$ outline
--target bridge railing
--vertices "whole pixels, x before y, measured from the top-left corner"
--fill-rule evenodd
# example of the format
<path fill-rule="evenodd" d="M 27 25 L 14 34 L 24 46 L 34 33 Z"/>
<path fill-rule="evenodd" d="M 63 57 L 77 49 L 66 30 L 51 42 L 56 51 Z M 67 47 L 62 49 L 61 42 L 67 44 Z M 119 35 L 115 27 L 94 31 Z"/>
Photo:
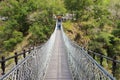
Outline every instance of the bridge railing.
<path fill-rule="evenodd" d="M 29 55 L 15 66 L 15 67 L 11 69 L 13 70 L 11 70 L 7 73 L 1 77 L 1 80 L 22 80 L 35 78 L 35 75 L 32 75 L 32 72 L 36 71 L 36 68 L 33 68 L 35 64 L 35 60 L 32 54 L 33 54 L 33 51 L 31 51 Z M 34 77 L 33 78 L 33 76 L 34 76 Z"/>
<path fill-rule="evenodd" d="M 33 47 L 28 48 L 30 49 L 25 50 L 25 49 L 20 53 L 15 52 L 14 54 L 15 55 L 7 58 L 4 56 L 1 57 L 0 64 L 1 68 L 0 69 L 1 73 L 0 74 L 3 75 L 5 74 L 6 70 L 6 68 L 10 66 L 9 64 L 7 67 L 7 63 L 9 63 L 12 59 L 13 62 L 10 62 L 13 63 L 14 62 L 15 63 L 11 65 L 13 65 L 13 66 L 18 64 L 19 61 L 23 59 L 22 58 L 24 58 L 29 54 L 32 49 L 33 51 Z M 22 57 L 22 56 L 23 56 L 24 57 Z"/>
<path fill-rule="evenodd" d="M 18 63 L 16 63 L 18 64 L 11 69 L 13 70 L 11 70 L 7 73 L 5 74 L 1 77 L 0 76 L 0 80 L 43 80 L 44 76 L 46 72 L 47 67 L 49 62 L 52 51 L 53 48 L 52 48 L 54 44 L 55 40 L 56 33 L 56 29 L 55 29 L 49 40 L 44 44 L 43 45 L 38 47 L 34 47 L 34 49 L 30 52 L 28 56 L 26 56 L 23 60 Z M 4 57 L 3 60 L 2 62 L 4 62 Z M 2 64 L 3 66 L 4 68 L 4 64 Z M 4 69 L 3 72 L 4 73 Z"/>
<path fill-rule="evenodd" d="M 97 53 L 93 51 L 89 50 L 87 50 L 89 55 L 90 55 L 94 58 L 93 59 L 97 60 L 97 63 L 98 61 L 100 65 L 103 66 L 106 64 L 103 62 L 107 61 L 105 62 L 108 63 L 108 67 L 111 73 L 115 78 L 116 76 L 116 79 L 119 79 L 120 77 L 120 69 L 119 71 L 120 67 L 120 62 L 117 57 L 120 55 L 116 55 L 111 58 L 106 56 L 106 55 L 101 54 L 103 53 Z"/>
<path fill-rule="evenodd" d="M 114 80 L 116 79 L 112 76 L 101 66 L 89 55 L 87 51 L 86 51 L 81 47 L 71 41 L 65 34 L 62 28 L 62 32 L 63 36 L 67 51 L 68 51 L 68 55 L 69 63 L 70 68 L 73 75 L 73 78 L 76 80 Z"/>

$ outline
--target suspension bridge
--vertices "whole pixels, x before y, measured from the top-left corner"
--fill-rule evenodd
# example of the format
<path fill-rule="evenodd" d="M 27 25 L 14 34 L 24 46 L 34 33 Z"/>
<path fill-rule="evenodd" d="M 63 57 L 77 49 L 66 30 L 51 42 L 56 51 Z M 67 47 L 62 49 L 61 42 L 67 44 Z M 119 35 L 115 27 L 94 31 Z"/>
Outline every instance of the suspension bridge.
<path fill-rule="evenodd" d="M 28 56 L 25 57 L 25 53 L 24 56 L 25 58 L 20 62 L 18 63 L 16 62 L 17 65 L 10 71 L 2 76 L 0 79 L 1 80 L 115 80 L 115 78 L 111 75 L 101 66 L 89 55 L 87 51 L 84 50 L 84 49 L 73 42 L 67 37 L 63 30 L 62 24 L 59 25 L 61 25 L 61 29 L 58 29 L 58 22 L 56 22 L 56 27 L 53 33 L 48 41 L 44 44 L 40 46 L 34 47 L 34 49 L 32 49 Z M 3 62 L 5 62 L 5 60 L 3 57 L 2 65 L 4 66 Z M 15 59 L 16 61 L 16 58 Z M 4 69 L 3 70 L 4 72 Z"/>

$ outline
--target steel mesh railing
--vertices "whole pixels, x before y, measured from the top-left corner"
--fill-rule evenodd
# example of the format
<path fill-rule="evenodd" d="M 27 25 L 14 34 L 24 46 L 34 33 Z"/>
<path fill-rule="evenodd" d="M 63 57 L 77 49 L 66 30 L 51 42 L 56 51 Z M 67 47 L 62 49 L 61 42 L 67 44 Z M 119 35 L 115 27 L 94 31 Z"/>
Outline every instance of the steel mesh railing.
<path fill-rule="evenodd" d="M 12 70 L 1 77 L 0 80 L 43 80 L 44 76 L 46 72 L 46 69 L 48 65 L 52 51 L 52 47 L 53 47 L 55 41 L 56 29 L 55 29 L 49 40 L 43 45 L 38 47 L 35 47 L 34 50 L 32 50 L 28 56 L 14 67 Z"/>
<path fill-rule="evenodd" d="M 84 50 L 84 49 L 73 42 L 66 36 L 63 30 L 63 28 L 61 29 L 62 31 L 62 33 L 65 45 L 66 45 L 66 48 L 68 52 L 68 56 L 69 64 L 74 80 L 114 80 L 116 79 L 112 76 L 101 66 L 88 54 L 87 55 L 87 51 Z"/>
<path fill-rule="evenodd" d="M 1 77 L 0 80 L 43 80 L 45 75 L 46 71 L 50 58 L 50 57 L 52 53 L 53 47 L 55 40 L 57 26 L 57 22 L 56 24 L 56 28 L 50 38 L 44 45 L 37 47 L 36 46 L 27 57 L 13 68 L 10 72 Z M 113 77 L 103 68 L 90 56 L 86 53 L 88 52 L 86 51 L 81 47 L 72 42 L 65 34 L 62 27 L 61 28 L 62 34 L 66 48 L 66 49 L 68 53 L 68 60 L 69 64 L 74 80 L 115 80 L 114 77 Z"/>

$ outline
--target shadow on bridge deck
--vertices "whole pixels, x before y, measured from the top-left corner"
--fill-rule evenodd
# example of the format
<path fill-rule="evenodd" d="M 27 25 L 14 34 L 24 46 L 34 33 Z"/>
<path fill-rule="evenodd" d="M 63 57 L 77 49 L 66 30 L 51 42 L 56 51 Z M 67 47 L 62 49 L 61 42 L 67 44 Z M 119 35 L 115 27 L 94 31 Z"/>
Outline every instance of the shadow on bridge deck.
<path fill-rule="evenodd" d="M 67 57 L 67 52 L 66 52 L 62 36 L 61 31 L 62 30 L 57 30 L 55 43 L 54 46 L 52 54 L 48 67 L 45 78 L 44 80 L 72 80 L 72 76 L 70 72 L 67 60 L 68 60 Z"/>

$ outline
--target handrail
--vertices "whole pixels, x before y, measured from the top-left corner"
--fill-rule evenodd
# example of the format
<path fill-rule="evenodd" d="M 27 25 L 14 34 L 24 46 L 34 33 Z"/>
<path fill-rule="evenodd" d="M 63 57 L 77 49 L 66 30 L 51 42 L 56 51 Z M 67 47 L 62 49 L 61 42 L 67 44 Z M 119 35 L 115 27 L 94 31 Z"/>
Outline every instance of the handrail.
<path fill-rule="evenodd" d="M 19 54 L 15 53 L 15 55 L 11 57 L 5 59 L 5 57 L 2 58 L 2 61 L 0 61 L 2 66 L 3 75 L 0 79 L 1 80 L 11 80 L 9 79 L 14 80 L 39 80 L 43 79 L 48 65 L 48 63 L 50 59 L 50 57 L 52 53 L 53 46 L 55 41 L 56 31 L 57 27 L 56 27 L 53 33 L 47 42 L 42 45 L 43 46 L 33 47 L 35 48 L 31 51 L 28 52 L 30 52 L 28 56 L 26 58 L 26 54 L 22 53 Z M 12 70 L 5 74 L 5 62 L 11 59 L 14 59 L 15 61 L 16 66 L 13 67 Z M 23 54 L 24 59 L 18 63 L 18 59 L 17 62 L 16 59 L 17 59 L 19 58 L 17 57 Z"/>
<path fill-rule="evenodd" d="M 3 76 L 2 75 L 1 79 L 8 77 L 6 76 L 9 75 L 11 73 L 13 72 L 11 71 L 15 71 L 14 70 L 19 68 L 19 66 L 23 64 L 26 60 L 30 58 L 31 55 L 28 55 L 28 56 L 15 66 L 7 73 Z"/>
<path fill-rule="evenodd" d="M 27 53 L 31 53 L 29 52 L 35 48 L 32 47 L 27 50 L 24 49 L 23 52 L 22 52 L 18 54 L 16 52 L 13 54 L 15 55 L 7 58 L 6 59 L 3 55 L 0 61 L 2 72 L 1 74 L 4 75 L 6 70 L 5 71 L 6 67 L 6 64 L 5 63 L 12 59 L 14 59 L 14 62 L 17 66 L 18 61 L 18 57 L 22 55 L 23 55 L 23 58 L 25 58 Z"/>
<path fill-rule="evenodd" d="M 113 56 L 113 58 L 108 57 L 102 54 L 97 53 L 90 50 L 88 50 L 88 54 L 91 55 L 95 60 L 95 58 L 97 55 L 100 59 L 101 60 L 96 62 L 100 62 L 100 65 L 103 66 L 103 59 L 105 59 L 112 62 L 110 70 L 112 71 L 112 75 L 117 78 L 119 78 L 115 75 L 118 74 L 120 73 L 120 70 L 119 73 L 116 73 L 117 69 L 118 66 L 118 69 L 120 65 L 120 61 L 118 59 L 117 61 L 117 56 Z"/>
<path fill-rule="evenodd" d="M 0 60 L 0 63 L 4 62 L 5 61 L 5 62 L 16 57 L 17 56 L 23 55 L 24 53 L 23 51 L 22 53 L 20 53 L 16 55 L 6 58 L 4 60 Z M 25 53 L 26 53 L 30 51 L 25 51 Z M 15 51 L 15 53 L 16 53 L 16 52 Z"/>
<path fill-rule="evenodd" d="M 102 54 L 97 53 L 90 50 L 88 50 L 88 54 L 89 52 L 94 54 L 98 56 L 100 56 L 107 59 L 108 60 L 113 61 L 120 64 L 120 61 L 118 60 L 116 60 L 112 58 L 106 56 Z"/>
<path fill-rule="evenodd" d="M 47 67 L 50 60 L 50 56 L 52 55 L 53 46 L 55 41 L 56 32 L 57 28 L 57 20 L 56 22 L 56 26 L 54 31 L 50 38 L 47 42 L 40 46 L 36 47 L 35 46 L 32 50 L 30 49 L 27 51 L 24 50 L 23 52 L 19 54 L 15 53 L 15 55 L 5 59 L 5 57 L 2 57 L 2 61 L 0 60 L 1 65 L 3 73 L 3 75 L 0 79 L 3 80 L 10 80 L 8 79 L 15 80 L 39 80 L 43 79 L 46 72 Z M 88 54 L 90 54 L 92 53 L 103 58 L 105 58 L 109 60 L 113 61 L 113 64 L 117 62 L 118 63 L 120 63 L 118 60 L 114 60 L 111 58 L 105 56 L 105 55 L 94 53 L 92 51 L 88 50 L 88 51 L 84 49 L 70 40 L 65 34 L 63 30 L 63 28 L 61 24 L 61 29 L 62 35 L 65 45 L 65 47 L 68 53 L 68 62 L 74 79 L 77 80 L 115 80 L 115 78 L 111 75 L 99 64 Z M 16 66 L 13 67 L 12 70 L 5 74 L 5 62 L 9 60 L 14 58 Z M 23 55 L 24 59 L 20 62 L 18 64 L 18 56 L 21 56 L 19 55 Z M 27 55 L 26 57 L 26 53 L 29 53 L 28 57 Z"/>
<path fill-rule="evenodd" d="M 111 75 L 101 66 L 89 55 L 87 54 L 88 52 L 84 50 L 84 49 L 73 42 L 66 36 L 63 30 L 63 28 L 61 28 L 62 30 L 62 32 L 65 44 L 68 51 L 69 62 L 71 67 L 71 70 L 73 74 L 73 77 L 78 80 L 95 80 L 100 79 L 100 80 L 104 79 L 115 80 L 115 78 Z M 77 63 L 75 62 L 78 61 Z M 89 66 L 86 66 L 87 65 Z"/>

